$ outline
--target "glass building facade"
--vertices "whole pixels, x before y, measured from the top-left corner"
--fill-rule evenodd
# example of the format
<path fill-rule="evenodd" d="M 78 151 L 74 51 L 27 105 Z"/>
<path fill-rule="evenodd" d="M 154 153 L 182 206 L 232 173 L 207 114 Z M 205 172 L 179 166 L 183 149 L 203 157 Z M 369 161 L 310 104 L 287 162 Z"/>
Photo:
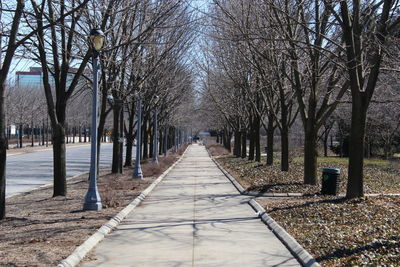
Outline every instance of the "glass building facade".
<path fill-rule="evenodd" d="M 17 86 L 20 87 L 29 87 L 31 88 L 38 87 L 38 88 L 42 86 L 43 80 L 42 72 L 41 67 L 31 67 L 29 72 L 21 72 L 23 71 L 16 72 L 16 78 Z"/>
<path fill-rule="evenodd" d="M 41 67 L 30 67 L 30 71 L 26 72 L 24 71 L 20 71 L 16 72 L 16 84 L 18 87 L 25 88 L 41 88 L 43 84 L 43 76 Z M 69 73 L 67 79 L 67 86 L 69 86 L 73 79 L 74 75 L 73 73 Z M 50 84 L 53 88 L 54 86 L 54 79 L 50 79 Z M 73 71 L 77 71 L 76 69 L 72 69 Z"/>

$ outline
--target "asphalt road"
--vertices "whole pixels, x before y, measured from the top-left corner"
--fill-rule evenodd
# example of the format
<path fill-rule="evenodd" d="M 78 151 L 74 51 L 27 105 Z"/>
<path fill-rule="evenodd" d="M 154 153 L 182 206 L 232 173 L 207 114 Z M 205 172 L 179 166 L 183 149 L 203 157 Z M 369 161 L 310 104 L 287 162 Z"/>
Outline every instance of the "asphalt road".
<path fill-rule="evenodd" d="M 7 173 L 6 196 L 12 195 L 18 193 L 28 191 L 39 186 L 53 182 L 53 161 L 52 150 L 45 151 L 14 155 L 7 156 Z M 90 166 L 90 145 L 85 146 L 73 147 L 67 148 L 67 177 L 71 177 L 80 173 L 89 172 Z M 111 166 L 112 160 L 112 144 L 101 144 L 100 161 L 100 168 Z"/>

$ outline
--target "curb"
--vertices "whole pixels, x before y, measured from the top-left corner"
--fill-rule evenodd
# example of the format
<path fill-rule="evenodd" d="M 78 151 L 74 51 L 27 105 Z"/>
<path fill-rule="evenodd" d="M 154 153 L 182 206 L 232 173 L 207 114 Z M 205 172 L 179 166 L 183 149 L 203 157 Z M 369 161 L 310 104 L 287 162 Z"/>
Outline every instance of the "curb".
<path fill-rule="evenodd" d="M 234 185 L 241 195 L 251 196 L 258 197 L 299 197 L 304 196 L 304 194 L 298 193 L 261 193 L 249 191 L 245 190 L 241 184 L 231 175 L 209 154 L 211 158 L 213 161 L 217 166 L 231 182 Z"/>
<path fill-rule="evenodd" d="M 273 219 L 268 215 L 264 208 L 258 203 L 253 199 L 249 201 L 250 206 L 258 213 L 261 219 L 272 231 L 278 238 L 289 250 L 302 266 L 313 267 L 321 267 L 316 261 L 297 241 L 289 234 Z"/>
<path fill-rule="evenodd" d="M 110 220 L 102 226 L 92 235 L 83 243 L 78 247 L 65 259 L 60 262 L 56 267 L 73 267 L 80 263 L 80 262 L 86 255 L 90 251 L 101 241 L 105 238 L 105 236 L 117 227 L 123 219 L 139 205 L 146 197 L 163 179 L 183 158 L 187 150 L 187 148 L 185 151 L 177 161 L 160 175 L 160 176 L 126 207 Z"/>
<path fill-rule="evenodd" d="M 53 183 L 49 183 L 27 190 L 29 191 L 20 192 L 16 193 L 6 196 L 6 199 L 13 197 L 22 195 L 27 194 L 33 191 L 41 189 L 46 188 L 53 186 Z M 76 178 L 82 175 L 85 175 L 90 173 L 88 172 L 84 172 L 75 175 L 71 177 L 66 178 L 66 181 L 68 181 Z"/>
<path fill-rule="evenodd" d="M 302 266 L 309 267 L 321 267 L 312 256 L 290 235 L 274 220 L 268 215 L 264 208 L 252 198 L 248 203 L 257 213 L 260 218 L 272 231 L 275 235 L 287 248 L 291 253 L 299 262 Z M 244 188 L 237 182 L 235 178 L 228 173 L 212 156 L 211 158 L 212 160 L 223 173 L 231 182 L 242 195 L 248 195 L 252 196 L 252 194 L 244 190 Z M 270 195 L 279 196 L 287 196 L 295 193 L 287 193 L 283 194 L 273 193 L 274 194 L 269 193 Z M 263 196 L 260 194 L 255 194 L 255 196 Z"/>
<path fill-rule="evenodd" d="M 245 195 L 249 195 L 240 183 L 236 181 L 236 179 L 227 172 L 216 160 L 212 157 L 210 153 L 209 154 L 209 155 L 213 161 L 217 166 L 230 181 L 235 187 L 239 192 L 240 194 Z"/>

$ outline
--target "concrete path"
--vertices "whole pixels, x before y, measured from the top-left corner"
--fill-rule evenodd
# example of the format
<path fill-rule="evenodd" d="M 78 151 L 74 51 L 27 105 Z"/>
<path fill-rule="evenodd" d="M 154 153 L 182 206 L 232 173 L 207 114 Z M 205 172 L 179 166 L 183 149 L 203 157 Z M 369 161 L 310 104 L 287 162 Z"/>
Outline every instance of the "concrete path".
<path fill-rule="evenodd" d="M 234 187 L 212 161 L 203 146 L 191 145 L 183 159 L 164 179 L 157 187 L 120 225 L 115 231 L 104 239 L 94 250 L 95 261 L 86 263 L 82 266 L 150 266 L 154 267 L 163 266 L 242 266 L 300 266 L 291 254 L 257 217 L 253 210 L 247 203 L 250 198 L 239 195 Z"/>

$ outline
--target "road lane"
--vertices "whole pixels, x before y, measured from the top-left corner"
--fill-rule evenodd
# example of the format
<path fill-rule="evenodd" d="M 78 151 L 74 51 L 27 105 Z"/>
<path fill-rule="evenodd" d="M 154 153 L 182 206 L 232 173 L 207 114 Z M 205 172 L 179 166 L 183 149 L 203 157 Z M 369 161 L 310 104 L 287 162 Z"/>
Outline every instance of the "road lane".
<path fill-rule="evenodd" d="M 12 195 L 17 193 L 24 192 L 45 184 L 52 183 L 53 179 L 53 152 L 51 149 L 46 151 L 34 152 L 25 154 L 13 155 L 7 157 L 7 173 L 6 196 Z M 67 153 L 66 157 L 67 165 L 67 177 L 71 177 L 75 175 L 89 171 L 90 167 L 90 145 L 80 146 L 67 148 Z M 111 166 L 112 160 L 112 144 L 101 144 L 100 159 L 99 168 Z"/>

